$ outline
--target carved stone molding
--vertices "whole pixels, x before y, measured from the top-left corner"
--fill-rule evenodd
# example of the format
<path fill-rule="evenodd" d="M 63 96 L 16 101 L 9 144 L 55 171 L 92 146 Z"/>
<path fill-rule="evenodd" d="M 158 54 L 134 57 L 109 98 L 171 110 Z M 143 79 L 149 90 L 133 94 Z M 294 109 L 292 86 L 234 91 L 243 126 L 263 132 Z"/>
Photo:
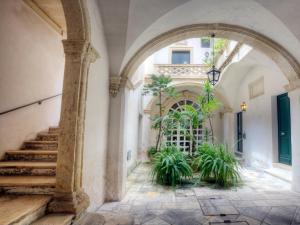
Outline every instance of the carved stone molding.
<path fill-rule="evenodd" d="M 237 43 L 237 44 L 231 52 L 229 56 L 227 58 L 222 64 L 219 69 L 221 71 L 223 71 L 227 65 L 228 66 L 230 64 L 235 56 L 239 51 L 243 45 L 242 43 Z"/>
<path fill-rule="evenodd" d="M 233 109 L 230 107 L 224 106 L 223 111 L 222 109 L 222 113 L 233 113 Z"/>
<path fill-rule="evenodd" d="M 284 86 L 285 89 L 289 92 L 293 91 L 294 90 L 300 88 L 300 79 L 297 79 L 290 81 L 289 84 Z"/>
<path fill-rule="evenodd" d="M 288 51 L 285 48 L 268 37 L 262 34 L 250 29 L 236 25 L 219 23 L 214 23 L 212 24 L 193 24 L 180 27 L 173 29 L 161 34 L 149 41 L 139 48 L 126 64 L 122 71 L 121 76 L 126 77 L 132 76 L 138 67 L 145 59 L 156 51 L 173 43 L 184 39 L 196 37 L 210 36 L 213 31 L 217 37 L 235 40 L 241 43 L 247 44 L 260 51 L 263 52 L 275 62 L 282 71 L 288 80 L 293 80 L 300 76 L 300 65 L 296 58 Z"/>

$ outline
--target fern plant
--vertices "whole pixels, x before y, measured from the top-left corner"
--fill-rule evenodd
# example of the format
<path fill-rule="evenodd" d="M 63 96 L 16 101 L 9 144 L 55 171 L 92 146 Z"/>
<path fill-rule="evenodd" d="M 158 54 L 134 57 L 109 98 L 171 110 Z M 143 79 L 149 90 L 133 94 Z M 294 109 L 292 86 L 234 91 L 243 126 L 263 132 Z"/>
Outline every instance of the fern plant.
<path fill-rule="evenodd" d="M 175 186 L 181 182 L 183 178 L 191 178 L 193 174 L 192 169 L 187 160 L 186 155 L 174 146 L 170 146 L 164 148 L 160 151 L 156 153 L 154 158 L 154 162 L 152 166 L 152 176 L 155 181 L 160 184 Z"/>
<path fill-rule="evenodd" d="M 200 180 L 205 181 L 211 181 L 223 187 L 235 186 L 240 182 L 239 165 L 238 161 L 234 155 L 226 149 L 226 145 L 215 145 L 204 143 L 198 149 L 194 160 L 193 161 L 193 165 L 200 174 Z"/>

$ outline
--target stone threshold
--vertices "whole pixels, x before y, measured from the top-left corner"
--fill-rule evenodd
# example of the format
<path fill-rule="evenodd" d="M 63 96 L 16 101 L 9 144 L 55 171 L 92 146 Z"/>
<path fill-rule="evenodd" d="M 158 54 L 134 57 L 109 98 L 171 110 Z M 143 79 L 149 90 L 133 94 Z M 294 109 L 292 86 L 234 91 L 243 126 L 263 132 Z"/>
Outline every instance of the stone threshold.
<path fill-rule="evenodd" d="M 284 164 L 278 163 L 273 163 L 272 167 L 267 169 L 264 169 L 264 172 L 280 179 L 290 183 L 292 182 L 292 167 Z"/>

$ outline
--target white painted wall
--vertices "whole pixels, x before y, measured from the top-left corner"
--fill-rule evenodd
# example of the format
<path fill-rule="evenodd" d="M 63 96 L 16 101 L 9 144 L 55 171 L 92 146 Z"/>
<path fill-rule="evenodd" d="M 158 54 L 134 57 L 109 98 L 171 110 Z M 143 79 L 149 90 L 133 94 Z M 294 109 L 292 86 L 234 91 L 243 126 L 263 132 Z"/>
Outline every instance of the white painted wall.
<path fill-rule="evenodd" d="M 89 72 L 86 113 L 85 128 L 84 154 L 83 165 L 83 185 L 85 192 L 90 196 L 90 204 L 88 211 L 93 211 L 100 206 L 104 202 L 105 194 L 106 163 L 108 122 L 109 98 L 109 82 L 108 59 L 102 24 L 97 3 L 93 0 L 88 1 L 88 9 L 90 14 L 91 28 L 92 31 L 91 36 L 93 46 L 97 50 L 101 57 L 95 61 L 97 62 L 91 64 Z"/>
<path fill-rule="evenodd" d="M 63 47 L 61 41 L 62 37 L 20 0 L 2 0 L 0 10 L 0 78 L 0 112 L 5 111 L 44 98 L 62 93 L 62 87 L 64 64 L 64 56 Z M 7 114 L 0 116 L 0 158 L 5 151 L 11 149 L 17 149 L 22 143 L 25 140 L 34 138 L 37 132 L 47 129 L 50 126 L 57 126 L 59 122 L 61 98 L 57 97 L 46 102 L 41 105 L 35 105 Z"/>
<path fill-rule="evenodd" d="M 236 94 L 235 102 L 233 108 L 235 113 L 240 112 L 240 105 L 244 100 L 248 106 L 247 111 L 243 115 L 243 123 L 244 131 L 246 134 L 246 138 L 244 141 L 244 157 L 248 165 L 255 165 L 265 167 L 271 166 L 273 162 L 277 162 L 277 155 L 278 151 L 277 142 L 277 113 L 276 96 L 280 94 L 285 93 L 284 86 L 287 83 L 285 78 L 281 72 L 273 64 L 273 67 L 259 66 L 253 67 L 249 72 L 245 74 Z M 249 99 L 249 92 L 248 85 L 252 82 L 260 78 L 260 77 L 264 77 L 264 86 L 265 94 L 253 99 Z M 236 123 L 236 117 L 235 116 L 234 123 Z M 236 125 L 234 127 L 236 130 Z"/>

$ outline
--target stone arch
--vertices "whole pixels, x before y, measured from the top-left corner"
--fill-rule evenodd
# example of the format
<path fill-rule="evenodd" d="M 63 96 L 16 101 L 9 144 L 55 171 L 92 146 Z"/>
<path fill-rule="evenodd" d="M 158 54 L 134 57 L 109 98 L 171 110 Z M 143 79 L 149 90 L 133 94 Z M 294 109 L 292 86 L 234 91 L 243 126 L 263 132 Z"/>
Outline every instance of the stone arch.
<path fill-rule="evenodd" d="M 282 46 L 266 36 L 253 30 L 235 25 L 219 23 L 214 23 L 212 24 L 196 24 L 188 25 L 176 28 L 163 33 L 149 41 L 138 50 L 122 69 L 121 73 L 121 77 L 125 79 L 130 77 L 142 62 L 149 56 L 158 50 L 171 44 L 172 43 L 177 42 L 184 39 L 197 37 L 210 36 L 213 32 L 218 37 L 234 40 L 251 46 L 259 50 L 265 54 L 275 62 L 289 81 L 291 83 L 292 83 L 300 78 L 300 64 L 293 55 Z"/>
<path fill-rule="evenodd" d="M 168 98 L 163 101 L 164 112 L 167 112 L 170 107 L 175 103 L 183 99 L 190 99 L 194 101 L 197 101 L 197 94 L 193 92 L 186 90 L 182 91 L 181 90 L 181 94 L 178 99 L 177 97 L 176 99 L 172 98 Z M 144 111 L 146 113 L 151 115 L 155 115 L 158 111 L 154 110 L 158 100 L 158 97 L 153 97 L 149 102 L 146 107 Z M 220 90 L 216 89 L 216 97 L 222 102 L 223 106 L 221 111 L 226 111 L 231 110 L 231 107 L 226 98 L 221 92 Z M 171 85 L 176 88 L 183 87 L 197 87 L 200 91 L 203 87 L 202 84 L 198 82 L 182 82 L 177 84 Z"/>

